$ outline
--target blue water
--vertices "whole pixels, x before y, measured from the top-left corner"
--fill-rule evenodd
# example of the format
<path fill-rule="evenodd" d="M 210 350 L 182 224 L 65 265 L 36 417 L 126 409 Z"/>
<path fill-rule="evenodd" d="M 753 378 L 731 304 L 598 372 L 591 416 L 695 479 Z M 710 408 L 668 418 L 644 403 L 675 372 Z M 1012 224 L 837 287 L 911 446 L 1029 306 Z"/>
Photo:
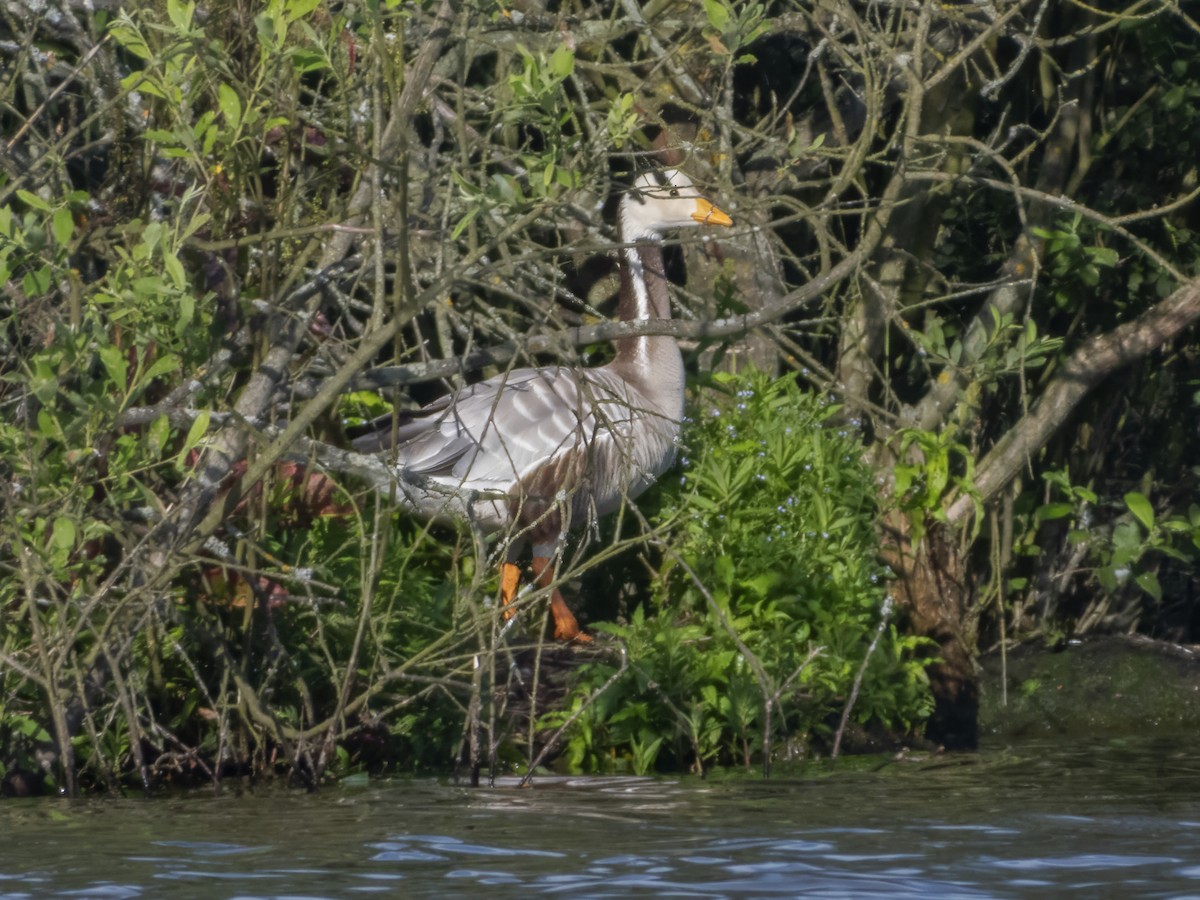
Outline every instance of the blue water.
<path fill-rule="evenodd" d="M 435 781 L 391 781 L 305 793 L 276 786 L 150 799 L 0 800 L 0 898 L 297 898 L 383 896 L 790 897 L 1200 897 L 1200 756 L 1187 736 L 1180 739 L 992 746 L 975 755 L 875 762 L 875 771 L 814 768 L 774 778 L 654 779 L 618 778 L 542 779 L 524 790 L 513 781 L 478 790 Z"/>

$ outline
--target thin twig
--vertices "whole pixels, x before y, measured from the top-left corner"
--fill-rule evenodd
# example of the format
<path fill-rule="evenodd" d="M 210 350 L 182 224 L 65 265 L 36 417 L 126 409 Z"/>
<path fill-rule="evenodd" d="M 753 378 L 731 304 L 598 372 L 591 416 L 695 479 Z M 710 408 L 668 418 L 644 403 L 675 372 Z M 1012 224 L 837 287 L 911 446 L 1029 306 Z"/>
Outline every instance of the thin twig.
<path fill-rule="evenodd" d="M 855 677 L 851 691 L 844 708 L 836 734 L 830 758 L 836 760 L 839 754 L 842 740 L 850 715 L 857 700 L 868 663 L 876 648 L 890 618 L 894 603 L 893 598 L 888 594 L 881 609 L 880 619 L 876 631 Z"/>

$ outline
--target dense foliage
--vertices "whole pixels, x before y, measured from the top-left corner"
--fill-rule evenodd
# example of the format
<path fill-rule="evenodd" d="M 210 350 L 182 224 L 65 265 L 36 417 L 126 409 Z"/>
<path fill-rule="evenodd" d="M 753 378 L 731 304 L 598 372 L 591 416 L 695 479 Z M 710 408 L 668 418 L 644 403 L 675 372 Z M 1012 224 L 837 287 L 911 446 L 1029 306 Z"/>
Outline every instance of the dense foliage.
<path fill-rule="evenodd" d="M 352 768 L 488 767 L 552 758 L 598 769 L 626 756 L 634 769 L 769 761 L 839 734 L 843 717 L 906 732 L 931 711 L 919 663 L 929 660 L 933 739 L 968 747 L 974 739 L 974 656 L 990 647 L 1102 628 L 1197 640 L 1196 426 L 1200 357 L 1189 327 L 1200 314 L 1197 157 L 1200 27 L 1182 4 L 1143 1 L 1115 7 L 1020 0 L 1004 5 L 757 2 L 325 2 L 15 0 L 0 7 L 0 761 L 7 790 L 40 781 L 67 789 L 285 769 L 311 779 Z M 596 653 L 549 647 L 539 639 L 546 590 L 529 590 L 511 623 L 495 609 L 497 542 L 404 518 L 392 498 L 363 488 L 364 462 L 344 455 L 346 425 L 397 404 L 406 407 L 513 364 L 600 362 L 609 353 L 614 199 L 637 164 L 680 165 L 737 220 L 733 232 L 668 248 L 678 316 L 666 329 L 684 344 L 696 402 L 688 460 L 658 492 L 568 547 L 558 581 L 589 598 L 582 614 L 605 637 Z M 714 372 L 768 372 L 722 383 Z"/>
<path fill-rule="evenodd" d="M 570 766 L 601 770 L 626 765 L 640 775 L 666 760 L 670 767 L 736 763 L 749 767 L 777 741 L 788 755 L 805 756 L 814 740 L 829 749 L 857 677 L 863 689 L 854 720 L 906 732 L 929 714 L 920 638 L 902 637 L 892 623 L 887 571 L 878 562 L 878 493 L 863 462 L 858 428 L 842 424 L 840 405 L 801 391 L 793 378 L 717 375 L 688 429 L 680 476 L 661 487 L 651 522 L 665 555 L 647 600 L 634 608 L 626 623 L 597 626 L 622 640 L 624 659 L 587 666 L 571 704 L 548 719 L 572 723 L 567 757 Z"/>

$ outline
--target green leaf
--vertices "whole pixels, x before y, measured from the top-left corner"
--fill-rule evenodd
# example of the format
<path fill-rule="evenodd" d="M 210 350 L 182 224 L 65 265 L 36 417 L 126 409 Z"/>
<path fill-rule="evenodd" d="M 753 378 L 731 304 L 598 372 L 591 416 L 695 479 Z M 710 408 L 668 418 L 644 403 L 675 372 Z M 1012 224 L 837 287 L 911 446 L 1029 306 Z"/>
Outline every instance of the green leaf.
<path fill-rule="evenodd" d="M 286 11 L 285 14 L 288 22 L 293 22 L 309 14 L 320 4 L 321 0 L 289 0 L 285 7 Z"/>
<path fill-rule="evenodd" d="M 146 371 L 141 376 L 141 380 L 148 382 L 163 375 L 176 371 L 180 366 L 180 361 L 178 357 L 172 354 L 166 354 L 156 359 Z"/>
<path fill-rule="evenodd" d="M 77 531 L 74 521 L 59 515 L 53 522 L 51 538 L 51 545 L 54 549 L 64 553 L 70 552 L 75 546 Z"/>
<path fill-rule="evenodd" d="M 114 345 L 109 344 L 101 347 L 98 352 L 101 361 L 104 366 L 109 378 L 123 394 L 126 388 L 127 362 L 124 352 Z"/>
<path fill-rule="evenodd" d="M 37 420 L 38 426 L 38 432 L 43 436 L 55 440 L 59 440 L 63 439 L 63 432 L 60 424 L 57 419 L 46 409 L 38 410 Z"/>
<path fill-rule="evenodd" d="M 727 589 L 732 584 L 735 573 L 735 566 L 731 558 L 724 555 L 717 558 L 713 564 L 713 568 L 718 584 Z"/>
<path fill-rule="evenodd" d="M 201 140 L 201 148 L 204 156 L 209 156 L 211 155 L 217 139 L 221 134 L 220 130 L 215 123 L 208 126 L 203 133 Z M 180 240 L 184 240 L 181 236 Z"/>
<path fill-rule="evenodd" d="M 1125 502 L 1130 511 L 1142 524 L 1148 531 L 1153 530 L 1155 519 L 1153 508 L 1149 500 L 1142 494 L 1138 492 L 1130 492 L 1124 495 Z"/>
<path fill-rule="evenodd" d="M 186 436 L 182 447 L 177 457 L 177 463 L 182 464 L 191 450 L 197 445 L 207 432 L 211 417 L 211 412 L 207 409 L 201 411 L 193 422 Z"/>
<path fill-rule="evenodd" d="M 108 30 L 114 39 L 125 49 L 139 58 L 146 60 L 153 58 L 153 53 L 139 31 L 127 23 L 122 24 L 115 24 Z M 137 80 L 143 77 L 142 73 L 136 71 L 126 78 Z"/>
<path fill-rule="evenodd" d="M 1034 515 L 1036 521 L 1041 522 L 1055 520 L 1063 518 L 1071 514 L 1074 508 L 1072 504 L 1062 502 L 1046 504 L 1041 506 L 1036 509 Z"/>
<path fill-rule="evenodd" d="M 1143 545 L 1143 537 L 1141 529 L 1132 521 L 1121 521 L 1114 527 L 1110 539 L 1114 551 L 1126 552 L 1130 555 L 1141 550 Z M 1125 559 L 1132 558 L 1127 555 Z"/>
<path fill-rule="evenodd" d="M 212 110 L 207 110 L 200 116 L 190 130 L 193 142 L 200 142 L 211 128 L 217 117 L 216 111 Z"/>
<path fill-rule="evenodd" d="M 941 497 L 949 481 L 949 453 L 944 447 L 936 447 L 928 456 L 925 467 L 929 485 L 928 490 L 930 500 L 936 500 Z"/>
<path fill-rule="evenodd" d="M 195 299 L 192 294 L 185 292 L 178 297 L 179 308 L 178 311 L 178 317 L 175 326 L 175 332 L 177 337 L 184 337 L 194 318 L 195 306 Z"/>
<path fill-rule="evenodd" d="M 1156 601 L 1161 603 L 1162 599 L 1162 590 L 1157 575 L 1153 572 L 1144 572 L 1135 577 L 1135 581 L 1144 591 L 1153 597 Z"/>
<path fill-rule="evenodd" d="M 759 598 L 767 598 L 782 578 L 777 572 L 765 572 L 741 581 L 741 586 Z"/>
<path fill-rule="evenodd" d="M 703 0 L 706 15 L 711 26 L 719 32 L 724 32 L 728 25 L 730 17 L 730 11 L 727 5 L 719 0 Z"/>
<path fill-rule="evenodd" d="M 254 20 L 258 40 L 261 46 L 269 52 L 274 52 L 280 49 L 282 42 L 282 32 L 279 20 L 279 10 L 271 5 L 267 10 L 255 16 Z"/>
<path fill-rule="evenodd" d="M 548 63 L 548 70 L 558 80 L 564 80 L 573 73 L 575 56 L 573 51 L 565 46 L 559 46 L 551 56 Z"/>
<path fill-rule="evenodd" d="M 167 10 L 169 18 L 179 31 L 186 32 L 190 30 L 195 6 L 193 2 L 181 2 L 181 0 L 167 0 Z"/>
<path fill-rule="evenodd" d="M 1172 110 L 1181 105 L 1186 96 L 1186 89 L 1184 85 L 1177 85 L 1163 95 L 1160 101 L 1161 107 L 1165 110 Z"/>
<path fill-rule="evenodd" d="M 142 134 L 145 139 L 156 143 L 168 145 L 174 145 L 179 143 L 178 137 L 174 132 L 161 129 L 148 129 Z"/>
<path fill-rule="evenodd" d="M 329 64 L 325 55 L 313 50 L 298 48 L 292 51 L 290 57 L 294 71 L 298 74 L 304 74 L 329 68 Z M 276 126 L 270 125 L 266 130 Z"/>
<path fill-rule="evenodd" d="M 22 289 L 27 296 L 34 297 L 40 297 L 49 291 L 51 284 L 51 273 L 48 266 L 43 266 L 26 274 L 22 281 Z"/>
<path fill-rule="evenodd" d="M 455 241 L 478 215 L 481 211 L 481 207 L 475 206 L 468 210 L 466 214 L 462 217 L 452 230 L 451 235 L 451 239 Z"/>
<path fill-rule="evenodd" d="M 163 225 L 158 222 L 148 222 L 143 230 L 142 235 L 142 240 L 135 248 L 135 259 L 147 259 L 161 240 L 163 233 Z"/>
<path fill-rule="evenodd" d="M 47 731 L 34 720 L 26 717 L 18 717 L 15 719 L 16 725 L 16 729 L 25 736 L 33 740 L 48 743 L 51 739 Z"/>
<path fill-rule="evenodd" d="M 27 190 L 19 189 L 16 193 L 19 199 L 32 208 L 42 211 L 49 212 L 52 208 L 49 203 L 37 195 Z"/>
<path fill-rule="evenodd" d="M 172 282 L 177 289 L 182 290 L 186 287 L 187 283 L 186 276 L 182 264 L 178 258 L 174 253 L 164 252 L 163 257 L 163 262 L 165 271 L 170 277 Z"/>
<path fill-rule="evenodd" d="M 197 231 L 202 227 L 207 224 L 211 217 L 210 213 L 202 212 L 195 215 L 178 235 L 178 241 L 181 243 L 187 240 Z"/>
<path fill-rule="evenodd" d="M 60 208 L 54 211 L 52 223 L 52 230 L 57 244 L 62 247 L 67 247 L 73 235 L 75 224 L 71 211 L 66 208 Z"/>
<path fill-rule="evenodd" d="M 155 457 L 159 457 L 170 436 L 170 425 L 166 414 L 159 416 L 150 426 L 147 431 L 147 440 L 152 452 Z"/>
<path fill-rule="evenodd" d="M 218 88 L 218 99 L 220 109 L 229 128 L 236 130 L 241 123 L 242 115 L 241 101 L 236 91 L 229 84 L 221 83 Z"/>

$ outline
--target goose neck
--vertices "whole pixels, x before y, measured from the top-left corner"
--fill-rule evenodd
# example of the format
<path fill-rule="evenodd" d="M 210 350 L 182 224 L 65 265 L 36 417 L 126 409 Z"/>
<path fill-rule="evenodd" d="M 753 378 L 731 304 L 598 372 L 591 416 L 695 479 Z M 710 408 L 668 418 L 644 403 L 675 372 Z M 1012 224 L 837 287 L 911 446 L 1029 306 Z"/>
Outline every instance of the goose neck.
<path fill-rule="evenodd" d="M 612 365 L 624 380 L 633 384 L 665 414 L 676 420 L 681 415 L 684 374 L 681 354 L 674 338 L 660 335 L 623 338 L 615 341 L 616 355 Z M 618 316 L 623 321 L 671 319 L 669 295 L 661 245 L 656 241 L 640 241 L 622 248 L 620 262 L 621 288 Z"/>

